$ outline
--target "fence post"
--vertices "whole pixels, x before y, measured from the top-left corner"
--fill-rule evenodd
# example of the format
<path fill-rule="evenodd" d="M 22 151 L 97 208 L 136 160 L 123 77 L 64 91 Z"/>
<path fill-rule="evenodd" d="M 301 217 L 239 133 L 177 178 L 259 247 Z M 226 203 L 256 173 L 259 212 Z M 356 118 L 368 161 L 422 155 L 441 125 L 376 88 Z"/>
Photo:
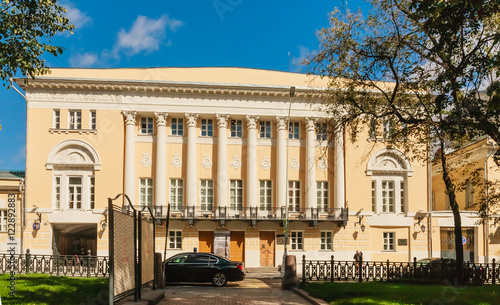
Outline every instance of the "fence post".
<path fill-rule="evenodd" d="M 362 278 L 363 266 L 363 256 L 361 255 L 359 255 L 359 266 L 358 273 L 359 279 L 358 279 L 360 283 L 362 282 Z"/>
<path fill-rule="evenodd" d="M 30 270 L 30 264 L 31 258 L 30 249 L 26 249 L 26 274 L 28 274 Z"/>
<path fill-rule="evenodd" d="M 305 263 L 306 265 L 305 255 L 303 255 L 302 258 L 302 283 L 305 283 Z"/>
<path fill-rule="evenodd" d="M 91 251 L 89 248 L 87 251 L 87 277 L 90 277 L 91 259 Z"/>
<path fill-rule="evenodd" d="M 335 256 L 331 255 L 331 277 L 330 281 L 333 282 L 334 282 L 334 257 Z"/>
<path fill-rule="evenodd" d="M 416 279 L 417 266 L 417 262 L 415 261 L 417 261 L 416 257 L 414 257 L 413 262 L 413 278 Z"/>
<path fill-rule="evenodd" d="M 386 268 L 386 272 L 387 282 L 389 279 L 389 263 L 390 265 L 389 259 L 387 259 Z"/>
<path fill-rule="evenodd" d="M 493 285 L 496 284 L 496 273 L 495 275 L 496 269 L 495 269 L 496 267 L 495 258 L 493 258 L 492 261 L 492 283 Z"/>

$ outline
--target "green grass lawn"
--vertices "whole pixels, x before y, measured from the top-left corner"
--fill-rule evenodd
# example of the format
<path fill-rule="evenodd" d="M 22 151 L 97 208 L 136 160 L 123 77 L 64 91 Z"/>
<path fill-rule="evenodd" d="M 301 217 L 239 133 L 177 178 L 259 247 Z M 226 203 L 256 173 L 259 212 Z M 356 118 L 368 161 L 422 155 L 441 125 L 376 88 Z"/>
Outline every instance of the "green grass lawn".
<path fill-rule="evenodd" d="M 16 275 L 16 293 L 15 297 L 9 296 L 10 286 L 9 275 L 0 275 L 0 293 L 2 304 L 7 304 L 26 305 L 30 304 L 43 305 L 69 304 L 76 305 L 92 305 L 107 304 L 108 290 L 108 278 L 84 278 L 60 277 L 37 274 L 31 274 L 29 275 Z"/>
<path fill-rule="evenodd" d="M 318 282 L 316 283 L 308 283 L 303 287 L 311 296 L 322 299 L 331 304 L 339 305 L 352 304 L 428 304 L 436 305 L 441 304 L 472 304 L 476 305 L 483 304 L 495 305 L 500 304 L 500 285 L 489 285 L 473 286 L 455 287 L 451 285 L 435 285 L 376 282 L 354 283 L 324 283 Z"/>

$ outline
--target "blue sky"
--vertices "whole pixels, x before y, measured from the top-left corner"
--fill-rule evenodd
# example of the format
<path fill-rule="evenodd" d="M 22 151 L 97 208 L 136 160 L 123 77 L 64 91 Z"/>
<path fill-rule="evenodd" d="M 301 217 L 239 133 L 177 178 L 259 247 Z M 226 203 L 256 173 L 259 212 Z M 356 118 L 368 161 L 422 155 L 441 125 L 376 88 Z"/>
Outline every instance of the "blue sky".
<path fill-rule="evenodd" d="M 92 67 L 96 68 L 230 66 L 289 71 L 288 52 L 295 63 L 319 46 L 315 31 L 328 26 L 328 14 L 336 7 L 347 5 L 355 11 L 364 1 L 316 0 L 312 1 L 272 0 L 215 0 L 109 1 L 86 0 L 82 1 L 62 2 L 67 9 L 70 20 L 76 27 L 73 35 L 67 34 L 57 35 L 52 42 L 65 48 L 64 53 L 56 58 L 47 56 L 45 58 L 51 67 Z M 0 87 L 0 165 L 0 169 L 25 170 L 24 151 L 25 147 L 26 103 L 14 90 Z M 291 71 L 300 69 L 292 64 Z"/>

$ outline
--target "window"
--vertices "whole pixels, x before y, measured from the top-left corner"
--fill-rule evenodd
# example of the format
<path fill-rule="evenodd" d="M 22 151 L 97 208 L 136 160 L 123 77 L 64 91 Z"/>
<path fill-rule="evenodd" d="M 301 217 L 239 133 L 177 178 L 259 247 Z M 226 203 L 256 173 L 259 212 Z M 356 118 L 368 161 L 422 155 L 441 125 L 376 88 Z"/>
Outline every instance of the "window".
<path fill-rule="evenodd" d="M 7 232 L 7 210 L 0 210 L 0 232 Z"/>
<path fill-rule="evenodd" d="M 394 238 L 395 233 L 391 232 L 384 232 L 383 235 L 383 250 L 386 251 L 393 251 L 395 250 L 394 245 Z"/>
<path fill-rule="evenodd" d="M 289 181 L 289 194 L 288 198 L 289 202 L 289 211 L 293 211 L 298 212 L 300 211 L 300 181 Z"/>
<path fill-rule="evenodd" d="M 140 208 L 142 208 L 146 206 L 148 206 L 153 209 L 153 179 L 151 178 L 140 178 L 139 202 Z"/>
<path fill-rule="evenodd" d="M 404 181 L 400 181 L 400 212 L 404 213 L 406 209 L 405 208 L 405 185 Z"/>
<path fill-rule="evenodd" d="M 376 181 L 372 181 L 372 187 L 371 185 L 372 191 L 372 211 L 375 212 L 376 212 Z"/>
<path fill-rule="evenodd" d="M 170 206 L 173 211 L 182 211 L 183 209 L 183 180 L 181 179 L 170 179 Z"/>
<path fill-rule="evenodd" d="M 230 136 L 233 137 L 237 137 L 241 138 L 242 136 L 242 121 L 240 120 L 231 120 L 230 127 Z"/>
<path fill-rule="evenodd" d="M 328 183 L 327 181 L 323 181 L 321 182 L 317 182 L 317 205 L 318 211 L 323 212 L 328 212 L 329 203 L 328 196 Z"/>
<path fill-rule="evenodd" d="M 445 209 L 447 210 L 451 210 L 451 206 L 449 196 L 445 191 Z"/>
<path fill-rule="evenodd" d="M 370 126 L 369 133 L 370 139 L 376 139 L 376 135 L 377 135 L 376 131 L 377 127 L 377 123 L 376 119 L 372 118 L 370 121 Z"/>
<path fill-rule="evenodd" d="M 271 211 L 272 207 L 272 181 L 270 180 L 261 180 L 260 182 L 259 189 L 260 187 L 259 194 L 260 209 L 261 211 L 268 210 L 266 211 Z"/>
<path fill-rule="evenodd" d="M 96 178 L 92 177 L 90 179 L 90 209 L 94 209 L 95 199 L 95 179 Z"/>
<path fill-rule="evenodd" d="M 54 178 L 54 195 L 55 209 L 60 209 L 61 207 L 61 177 L 57 176 L 55 177 Z"/>
<path fill-rule="evenodd" d="M 299 139 L 299 130 L 300 132 L 299 126 L 299 122 L 289 122 L 289 139 Z"/>
<path fill-rule="evenodd" d="M 60 129 L 60 110 L 58 109 L 54 109 L 53 112 L 53 128 L 58 129 Z"/>
<path fill-rule="evenodd" d="M 69 180 L 69 209 L 81 209 L 82 197 L 82 178 L 80 177 L 70 177 Z"/>
<path fill-rule="evenodd" d="M 317 140 L 326 140 L 327 138 L 327 124 L 325 123 L 317 123 L 316 126 L 316 134 Z"/>
<path fill-rule="evenodd" d="M 230 180 L 230 210 L 235 211 L 235 210 L 242 211 L 243 203 L 243 189 L 242 180 Z"/>
<path fill-rule="evenodd" d="M 68 119 L 68 123 L 69 129 L 81 129 L 81 111 L 79 110 L 70 110 L 69 113 Z"/>
<path fill-rule="evenodd" d="M 303 250 L 303 232 L 301 231 L 291 231 L 291 250 Z"/>
<path fill-rule="evenodd" d="M 201 211 L 212 211 L 213 209 L 213 181 L 211 180 L 201 180 L 200 195 Z"/>
<path fill-rule="evenodd" d="M 434 211 L 435 209 L 435 191 L 433 191 L 431 197 L 432 195 L 431 202 L 431 211 Z"/>
<path fill-rule="evenodd" d="M 183 119 L 181 118 L 172 118 L 171 133 L 171 135 L 183 136 Z"/>
<path fill-rule="evenodd" d="M 271 122 L 269 121 L 260 121 L 260 138 L 271 138 Z"/>
<path fill-rule="evenodd" d="M 394 124 L 392 120 L 384 120 L 383 125 L 383 135 L 384 139 L 389 139 L 393 136 L 394 130 Z"/>
<path fill-rule="evenodd" d="M 321 250 L 332 250 L 332 232 L 330 231 L 321 231 Z"/>
<path fill-rule="evenodd" d="M 382 211 L 384 212 L 388 212 L 393 213 L 394 211 L 394 181 L 382 181 Z"/>
<path fill-rule="evenodd" d="M 182 249 L 182 231 L 169 231 L 169 249 Z"/>
<path fill-rule="evenodd" d="M 465 192 L 465 208 L 467 209 L 472 207 L 474 203 L 474 189 L 472 184 L 468 184 L 466 187 Z"/>
<path fill-rule="evenodd" d="M 211 119 L 201 119 L 201 136 L 208 137 L 212 137 L 213 135 L 213 120 Z"/>
<path fill-rule="evenodd" d="M 96 112 L 95 110 L 91 110 L 90 112 L 89 125 L 90 129 L 95 130 L 96 130 Z"/>
<path fill-rule="evenodd" d="M 153 117 L 141 117 L 141 127 L 140 134 L 147 135 L 152 135 L 153 133 Z"/>

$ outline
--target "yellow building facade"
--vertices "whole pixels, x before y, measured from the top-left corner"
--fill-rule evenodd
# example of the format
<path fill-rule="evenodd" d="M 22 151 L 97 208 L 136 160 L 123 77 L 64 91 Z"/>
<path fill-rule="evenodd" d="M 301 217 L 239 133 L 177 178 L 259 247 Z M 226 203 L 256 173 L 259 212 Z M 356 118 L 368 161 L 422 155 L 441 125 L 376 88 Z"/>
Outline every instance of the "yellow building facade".
<path fill-rule="evenodd" d="M 18 81 L 27 93 L 27 142 L 26 179 L 27 225 L 23 234 L 25 248 L 36 254 L 79 254 L 90 250 L 93 255 L 107 255 L 108 251 L 107 199 L 125 192 L 137 207 L 150 206 L 164 222 L 156 231 L 156 252 L 162 252 L 166 242 L 168 256 L 187 251 L 213 252 L 244 262 L 247 267 L 280 266 L 286 242 L 289 254 L 314 259 L 352 260 L 356 250 L 362 251 L 366 260 L 406 261 L 429 256 L 431 234 L 429 218 L 428 165 L 412 161 L 399 150 L 385 148 L 383 137 L 360 136 L 358 143 L 352 143 L 344 131 L 338 132 L 328 141 L 330 131 L 321 112 L 317 109 L 328 83 L 302 74 L 241 68 L 158 68 L 154 69 L 53 69 L 51 74 L 25 83 Z M 165 231 L 166 205 L 171 209 L 169 230 Z M 285 240 L 285 220 L 288 212 L 289 239 Z M 40 229 L 34 230 L 32 224 L 41 214 Z"/>

